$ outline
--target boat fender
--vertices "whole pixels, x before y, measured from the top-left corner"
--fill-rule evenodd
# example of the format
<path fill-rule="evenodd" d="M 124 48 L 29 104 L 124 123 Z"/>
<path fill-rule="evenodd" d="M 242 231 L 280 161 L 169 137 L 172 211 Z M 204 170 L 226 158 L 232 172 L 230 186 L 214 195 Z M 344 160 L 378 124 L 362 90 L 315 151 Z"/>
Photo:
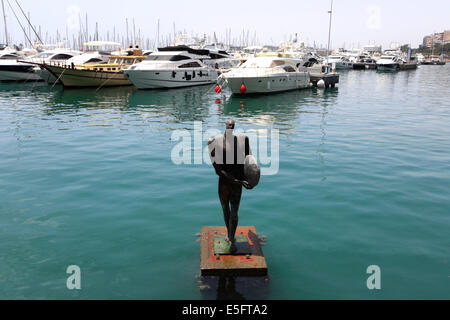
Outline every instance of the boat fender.
<path fill-rule="evenodd" d="M 325 88 L 325 81 L 322 79 L 317 82 L 317 87 L 321 88 Z"/>

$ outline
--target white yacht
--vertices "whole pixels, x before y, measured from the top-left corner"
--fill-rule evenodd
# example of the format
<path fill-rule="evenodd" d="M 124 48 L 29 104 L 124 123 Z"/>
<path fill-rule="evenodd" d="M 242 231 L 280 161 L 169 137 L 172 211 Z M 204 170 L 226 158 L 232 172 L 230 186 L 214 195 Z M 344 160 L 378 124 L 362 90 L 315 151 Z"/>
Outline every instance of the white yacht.
<path fill-rule="evenodd" d="M 36 80 L 38 81 L 42 79 L 36 74 L 34 69 L 35 67 L 34 65 L 20 62 L 17 61 L 26 57 L 19 52 L 8 50 L 2 50 L 0 54 L 0 81 L 21 81 Z"/>
<path fill-rule="evenodd" d="M 346 70 L 353 69 L 353 62 L 352 62 L 346 57 L 345 56 L 333 55 L 334 56 L 329 56 L 327 61 L 329 66 L 333 68 L 331 69 L 342 70 Z"/>
<path fill-rule="evenodd" d="M 392 71 L 409 70 L 413 70 L 417 69 L 418 64 L 416 59 L 415 57 L 411 57 L 407 60 L 406 60 L 401 57 L 397 55 L 389 56 L 391 55 L 383 55 L 377 62 L 377 67 L 378 71 Z"/>
<path fill-rule="evenodd" d="M 42 64 L 43 63 L 54 65 L 62 65 L 67 64 L 70 59 L 77 56 L 81 54 L 81 52 L 68 49 L 56 49 L 42 52 L 31 58 L 26 60 L 27 62 L 34 63 L 38 63 Z M 51 84 L 56 83 L 57 79 L 54 75 L 47 70 L 38 66 L 39 67 L 35 67 L 35 71 L 38 76 L 43 80 Z"/>
<path fill-rule="evenodd" d="M 143 62 L 133 65 L 129 68 L 123 71 L 128 77 L 131 82 L 139 89 L 173 88 L 203 85 L 211 84 L 217 81 L 218 73 L 214 66 L 204 62 L 212 60 L 208 54 L 208 50 L 201 50 L 191 49 L 184 46 L 179 48 L 175 47 L 161 48 L 156 52 L 149 55 Z"/>
<path fill-rule="evenodd" d="M 56 49 L 42 52 L 32 57 L 27 57 L 21 52 L 2 52 L 0 55 L 0 81 L 37 81 L 48 80 L 53 77 L 53 76 L 40 68 L 36 64 L 45 62 L 46 63 L 52 63 L 59 64 L 67 62 L 65 61 L 80 53 L 69 49 Z"/>
<path fill-rule="evenodd" d="M 222 86 L 229 86 L 233 94 L 241 94 L 272 93 L 300 89 L 309 87 L 310 83 L 309 73 L 303 65 L 303 60 L 299 59 L 278 57 L 268 56 L 263 57 L 257 57 L 251 58 L 241 65 L 240 67 L 223 74 L 219 77 L 217 92 L 221 91 Z"/>
<path fill-rule="evenodd" d="M 393 55 L 383 55 L 377 62 L 377 69 L 380 71 L 398 71 L 400 68 L 401 59 L 397 56 Z"/>

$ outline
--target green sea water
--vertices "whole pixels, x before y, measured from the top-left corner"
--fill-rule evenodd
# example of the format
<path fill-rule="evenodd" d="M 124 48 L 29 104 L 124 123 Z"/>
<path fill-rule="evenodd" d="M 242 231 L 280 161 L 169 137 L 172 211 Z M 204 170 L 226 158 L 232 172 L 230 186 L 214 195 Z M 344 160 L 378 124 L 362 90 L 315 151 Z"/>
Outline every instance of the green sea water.
<path fill-rule="evenodd" d="M 422 66 L 418 70 L 391 74 L 368 71 L 342 72 L 339 89 L 312 89 L 264 96 L 232 97 L 226 89 L 220 97 L 214 93 L 214 86 L 171 90 L 139 91 L 131 87 L 69 90 L 36 83 L 0 83 L 0 299 L 211 299 L 227 297 L 254 299 L 450 299 L 450 70 L 448 66 Z M 193 132 L 193 121 L 202 121 L 204 129 L 224 129 L 224 122 L 232 116 L 240 129 L 279 129 L 279 173 L 262 177 L 259 187 L 243 193 L 240 211 L 240 225 L 254 225 L 258 233 L 267 237 L 264 249 L 270 276 L 262 279 L 237 279 L 227 286 L 221 278 L 200 279 L 200 247 L 196 235 L 204 225 L 223 225 L 223 219 L 217 193 L 217 176 L 209 165 L 176 165 L 171 161 L 172 132 L 178 128 Z M 366 267 L 377 264 L 381 270 L 381 290 L 368 290 Z M 68 265 L 78 265 L 81 270 L 81 290 L 67 290 Z"/>

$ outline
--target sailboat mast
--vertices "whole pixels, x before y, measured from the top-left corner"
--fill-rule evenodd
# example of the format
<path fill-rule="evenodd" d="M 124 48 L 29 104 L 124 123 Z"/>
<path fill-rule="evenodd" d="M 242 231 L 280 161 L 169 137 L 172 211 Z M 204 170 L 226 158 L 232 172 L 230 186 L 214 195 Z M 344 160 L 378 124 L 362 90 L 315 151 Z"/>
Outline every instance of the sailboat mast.
<path fill-rule="evenodd" d="M 129 37 L 128 22 L 128 18 L 126 18 L 126 47 L 128 47 L 130 45 L 129 41 Z"/>
<path fill-rule="evenodd" d="M 6 45 L 10 44 L 9 43 L 8 35 L 7 24 L 5 11 L 4 4 L 4 0 L 0 1 L 2 2 L 2 6 L 4 22 L 5 30 L 5 35 Z"/>
<path fill-rule="evenodd" d="M 160 30 L 160 19 L 158 19 L 157 26 L 157 40 L 156 45 L 157 43 L 156 49 L 160 48 L 159 47 Z"/>
<path fill-rule="evenodd" d="M 329 59 L 330 44 L 331 38 L 331 30 L 332 20 L 333 4 L 333 0 L 331 0 L 331 7 L 329 12 L 330 16 L 329 27 L 328 44 L 327 49 L 327 65 L 329 61 Z M 328 71 L 328 68 L 327 69 Z"/>
<path fill-rule="evenodd" d="M 135 20 L 133 16 L 133 43 L 135 48 L 137 43 L 136 35 Z"/>

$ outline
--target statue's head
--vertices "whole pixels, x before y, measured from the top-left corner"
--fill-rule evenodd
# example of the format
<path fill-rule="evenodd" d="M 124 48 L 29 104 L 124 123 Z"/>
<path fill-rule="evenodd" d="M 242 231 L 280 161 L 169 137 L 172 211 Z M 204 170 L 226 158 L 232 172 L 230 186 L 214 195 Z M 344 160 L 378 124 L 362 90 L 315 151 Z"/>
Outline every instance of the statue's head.
<path fill-rule="evenodd" d="M 235 126 L 235 121 L 233 119 L 229 119 L 228 121 L 227 119 L 226 125 L 226 129 L 229 130 L 234 130 Z"/>

